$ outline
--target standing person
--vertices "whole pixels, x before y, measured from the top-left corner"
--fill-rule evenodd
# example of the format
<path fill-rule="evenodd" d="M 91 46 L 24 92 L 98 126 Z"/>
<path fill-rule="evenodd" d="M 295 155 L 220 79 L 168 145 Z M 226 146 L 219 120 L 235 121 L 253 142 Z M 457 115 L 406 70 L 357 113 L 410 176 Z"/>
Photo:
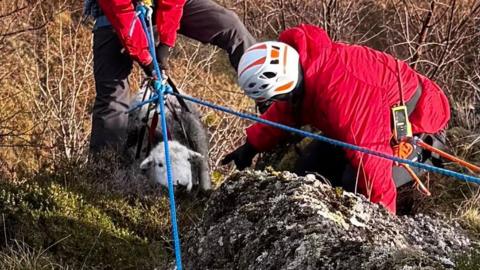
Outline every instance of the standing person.
<path fill-rule="evenodd" d="M 93 50 L 94 56 L 94 72 L 96 95 L 92 118 L 92 128 L 90 144 L 90 152 L 96 153 L 106 148 L 112 148 L 118 151 L 122 149 L 126 139 L 128 117 L 124 112 L 129 109 L 130 98 L 128 78 L 133 66 L 134 61 L 138 63 L 149 77 L 153 75 L 153 60 L 148 50 L 148 44 L 139 19 L 135 15 L 135 0 L 85 0 L 85 15 L 90 15 L 95 18 Z M 177 32 L 201 42 L 215 45 L 225 50 L 228 54 L 232 66 L 236 69 L 241 56 L 248 47 L 255 43 L 255 39 L 251 35 L 235 13 L 217 4 L 211 0 L 154 0 L 154 20 L 158 34 L 159 43 L 156 48 L 157 56 L 162 73 L 168 70 L 168 63 L 169 51 L 175 44 Z"/>
<path fill-rule="evenodd" d="M 366 47 L 331 41 L 325 31 L 317 27 L 309 25 L 303 25 L 282 32 L 279 38 L 280 42 L 265 42 L 254 45 L 245 52 L 240 61 L 238 73 L 239 84 L 248 96 L 259 102 L 274 101 L 261 118 L 291 126 L 310 125 L 322 131 L 326 136 L 390 155 L 394 154 L 392 142 L 392 108 L 398 105 L 403 95 L 409 111 L 408 117 L 415 135 L 439 133 L 446 125 L 450 116 L 448 100 L 440 88 L 432 81 L 421 75 L 404 63 L 385 53 Z M 358 186 L 359 191 L 373 202 L 382 204 L 392 212 L 396 213 L 396 187 L 392 173 L 394 165 L 391 161 L 356 151 L 340 149 L 326 145 L 315 150 L 327 160 L 345 160 L 354 173 L 348 180 L 347 186 Z M 251 165 L 252 159 L 257 153 L 270 150 L 289 134 L 284 131 L 258 122 L 246 129 L 246 142 L 223 159 L 222 164 L 234 161 L 238 169 L 243 169 Z M 336 174 L 340 178 L 346 171 L 346 166 L 333 166 L 343 171 Z M 325 163 L 318 166 L 330 166 Z M 336 168 L 324 168 L 330 170 Z"/>

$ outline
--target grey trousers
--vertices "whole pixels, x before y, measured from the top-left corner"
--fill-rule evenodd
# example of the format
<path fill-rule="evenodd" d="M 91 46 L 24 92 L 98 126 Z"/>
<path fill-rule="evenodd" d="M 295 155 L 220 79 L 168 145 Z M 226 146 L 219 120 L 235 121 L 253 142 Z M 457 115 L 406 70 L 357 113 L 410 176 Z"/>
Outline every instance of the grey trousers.
<path fill-rule="evenodd" d="M 111 27 L 98 28 L 93 32 L 94 38 L 93 46 L 94 60 L 94 73 L 96 93 L 92 118 L 92 129 L 90 143 L 90 152 L 96 153 L 106 148 L 111 148 L 115 151 L 122 151 L 126 140 L 127 132 L 128 117 L 124 112 L 129 109 L 130 97 L 128 78 L 133 66 L 133 62 L 128 55 L 122 52 L 122 44 Z M 236 69 L 241 56 L 245 50 L 256 42 L 235 13 L 217 4 L 211 0 L 187 0 L 181 21 L 179 33 L 193 39 L 220 47 L 228 53 L 231 64 Z"/>

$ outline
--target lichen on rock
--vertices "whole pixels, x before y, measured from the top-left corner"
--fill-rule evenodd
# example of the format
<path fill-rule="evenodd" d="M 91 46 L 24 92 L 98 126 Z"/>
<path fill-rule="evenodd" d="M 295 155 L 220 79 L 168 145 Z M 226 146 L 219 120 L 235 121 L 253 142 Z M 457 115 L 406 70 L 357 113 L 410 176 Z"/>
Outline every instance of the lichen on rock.
<path fill-rule="evenodd" d="M 389 214 L 383 207 L 369 202 L 365 197 L 335 189 L 323 183 L 312 175 L 300 177 L 288 172 L 279 173 L 254 171 L 245 171 L 234 174 L 212 195 L 203 219 L 186 237 L 183 242 L 185 269 L 192 269 L 438 269 L 454 267 L 458 255 L 469 250 L 472 242 L 462 231 L 458 224 L 448 222 L 440 216 L 436 217 L 423 215 L 399 217 Z"/>

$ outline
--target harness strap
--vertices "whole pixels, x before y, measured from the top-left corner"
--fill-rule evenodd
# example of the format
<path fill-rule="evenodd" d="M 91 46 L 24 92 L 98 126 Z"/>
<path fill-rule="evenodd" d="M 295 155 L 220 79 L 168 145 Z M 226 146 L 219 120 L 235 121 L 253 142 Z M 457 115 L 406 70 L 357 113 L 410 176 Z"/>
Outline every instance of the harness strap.
<path fill-rule="evenodd" d="M 182 110 L 184 110 L 187 112 L 191 113 L 191 111 L 190 109 L 184 100 L 184 99 L 177 95 L 175 95 L 178 101 L 181 106 Z M 171 87 L 174 93 L 179 94 L 181 94 L 180 93 L 176 85 L 176 84 L 171 77 L 168 77 L 167 80 L 168 83 Z"/>
<path fill-rule="evenodd" d="M 410 116 L 413 111 L 414 111 L 419 100 L 422 94 L 423 90 L 423 86 L 421 82 L 419 81 L 417 88 L 414 94 L 410 99 L 410 100 L 405 103 L 406 108 L 407 106 L 408 115 Z"/>
<path fill-rule="evenodd" d="M 142 126 L 138 135 L 138 138 L 136 151 L 135 158 L 138 159 L 140 158 L 141 152 L 143 145 L 143 139 L 145 135 L 145 133 L 148 127 L 148 118 L 150 114 L 151 110 L 151 106 L 149 105 L 148 104 L 147 111 L 147 112 L 142 121 L 144 121 L 144 125 Z M 146 100 L 148 85 L 149 82 L 146 80 L 144 84 L 144 90 L 145 88 L 144 94 L 142 98 L 142 102 Z M 150 92 L 150 94 L 149 98 L 151 98 L 154 92 Z"/>
<path fill-rule="evenodd" d="M 148 139 L 147 152 L 151 152 L 150 151 L 155 141 L 155 137 L 156 129 L 158 125 L 159 120 L 158 113 L 155 113 L 152 118 L 152 121 L 148 131 Z"/>
<path fill-rule="evenodd" d="M 188 135 L 185 127 L 183 122 L 178 115 L 173 104 L 171 103 L 170 99 L 167 99 L 166 102 L 166 106 L 171 112 L 174 119 L 174 120 L 178 122 L 180 126 L 184 137 L 188 144 L 191 149 L 195 149 L 192 141 Z"/>
<path fill-rule="evenodd" d="M 145 134 L 147 131 L 147 154 L 150 152 L 155 142 L 156 136 L 156 130 L 158 126 L 159 118 L 158 112 L 155 112 L 152 118 L 150 126 L 149 123 L 149 118 L 152 111 L 152 106 L 148 104 L 146 115 L 141 120 L 145 123 L 141 128 L 137 138 L 137 145 L 135 157 L 137 159 L 139 159 L 141 154 Z M 142 98 L 142 102 L 146 100 L 149 87 L 149 81 L 147 80 L 144 84 L 143 90 L 144 88 L 145 90 L 144 94 Z M 172 139 L 169 128 L 166 135 L 170 141 Z M 149 99 L 154 95 L 154 92 L 150 91 Z M 154 110 L 156 111 L 156 107 Z"/>
<path fill-rule="evenodd" d="M 422 182 L 409 165 L 405 164 L 401 164 L 402 167 L 408 172 L 415 182 L 415 185 L 418 190 L 427 196 L 431 196 L 431 193 Z"/>
<path fill-rule="evenodd" d="M 429 152 L 435 153 L 442 157 L 454 162 L 469 169 L 470 170 L 475 173 L 480 173 L 480 167 L 463 160 L 434 147 L 426 143 L 420 139 L 415 139 L 415 143 L 426 150 L 431 151 Z"/>

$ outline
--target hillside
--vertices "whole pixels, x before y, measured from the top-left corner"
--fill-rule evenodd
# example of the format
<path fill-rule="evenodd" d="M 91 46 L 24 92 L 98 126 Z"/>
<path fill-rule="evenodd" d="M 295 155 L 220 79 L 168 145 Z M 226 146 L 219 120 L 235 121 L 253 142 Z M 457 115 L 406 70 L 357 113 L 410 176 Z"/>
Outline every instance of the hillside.
<path fill-rule="evenodd" d="M 120 165 L 119 158 L 106 152 L 101 162 L 92 162 L 87 155 L 94 95 L 91 21 L 82 20 L 82 1 L 64 0 L 0 1 L 0 212 L 2 216 L 3 232 L 0 237 L 0 269 L 164 269 L 173 257 L 167 198 L 164 191 L 150 184 L 132 168 Z M 452 117 L 447 133 L 450 151 L 461 158 L 480 164 L 480 19 L 480 2 L 476 0 L 451 0 L 431 1 L 409 0 L 300 0 L 232 1 L 216 1 L 234 10 L 258 40 L 274 39 L 282 30 L 300 23 L 310 23 L 323 27 L 334 40 L 369 46 L 395 55 L 438 83 L 448 96 L 452 109 Z M 180 37 L 173 52 L 171 75 L 185 92 L 193 96 L 245 112 L 256 113 L 253 103 L 245 97 L 235 83 L 235 75 L 224 53 L 218 49 Z M 210 165 L 214 181 L 219 190 L 212 195 L 212 201 L 201 195 L 178 194 L 179 225 L 184 236 L 203 223 L 202 217 L 210 215 L 208 208 L 228 185 L 220 187 L 226 179 L 237 177 L 233 167 L 219 166 L 222 157 L 242 142 L 245 128 L 250 122 L 201 107 L 203 120 L 210 132 Z M 417 192 L 410 198 L 411 207 L 405 220 L 418 215 L 441 217 L 449 224 L 456 224 L 472 239 L 480 238 L 480 187 L 430 173 L 428 184 L 433 196 L 425 197 Z M 457 264 L 458 269 L 479 269 L 480 261 L 474 247 Z M 132 89 L 137 89 L 141 78 L 140 69 L 136 65 L 134 73 L 130 78 Z M 447 168 L 469 173 L 454 164 L 447 164 Z M 275 169 L 283 170 L 280 162 Z"/>

